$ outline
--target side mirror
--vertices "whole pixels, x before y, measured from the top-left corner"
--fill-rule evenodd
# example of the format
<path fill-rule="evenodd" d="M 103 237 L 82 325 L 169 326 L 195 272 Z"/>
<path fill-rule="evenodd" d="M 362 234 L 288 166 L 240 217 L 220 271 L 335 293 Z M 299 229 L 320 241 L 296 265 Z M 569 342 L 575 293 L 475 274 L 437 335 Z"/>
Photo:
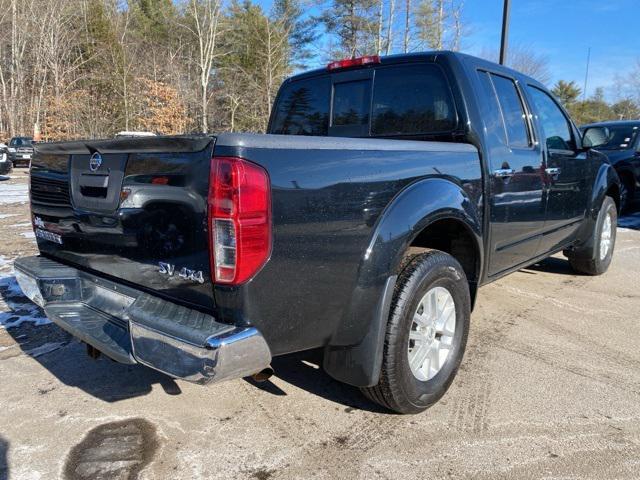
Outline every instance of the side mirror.
<path fill-rule="evenodd" d="M 590 127 L 583 131 L 582 144 L 584 148 L 596 148 L 600 146 L 604 145 L 608 143 L 610 137 L 610 133 L 608 128 L 604 127 Z"/>

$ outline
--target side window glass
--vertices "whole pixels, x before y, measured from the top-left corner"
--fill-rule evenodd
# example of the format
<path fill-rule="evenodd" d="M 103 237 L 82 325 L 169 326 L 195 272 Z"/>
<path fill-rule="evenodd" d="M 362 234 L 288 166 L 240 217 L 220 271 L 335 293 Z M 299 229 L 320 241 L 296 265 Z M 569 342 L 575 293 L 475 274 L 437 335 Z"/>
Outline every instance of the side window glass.
<path fill-rule="evenodd" d="M 554 100 L 545 92 L 535 87 L 529 86 L 528 90 L 538 115 L 539 120 L 545 135 L 547 148 L 551 150 L 575 151 L 575 143 L 570 126 L 569 121 Z"/>
<path fill-rule="evenodd" d="M 486 127 L 489 132 L 496 134 L 501 142 L 505 145 L 508 145 L 507 140 L 505 127 L 500 108 L 493 85 L 488 73 L 484 71 L 478 71 L 478 77 L 483 88 L 483 92 L 488 110 L 487 114 L 483 118 Z"/>
<path fill-rule="evenodd" d="M 497 95 L 505 125 L 509 146 L 519 148 L 526 148 L 531 145 L 531 141 L 527 124 L 525 110 L 514 81 L 508 78 L 493 74 L 490 75 Z"/>

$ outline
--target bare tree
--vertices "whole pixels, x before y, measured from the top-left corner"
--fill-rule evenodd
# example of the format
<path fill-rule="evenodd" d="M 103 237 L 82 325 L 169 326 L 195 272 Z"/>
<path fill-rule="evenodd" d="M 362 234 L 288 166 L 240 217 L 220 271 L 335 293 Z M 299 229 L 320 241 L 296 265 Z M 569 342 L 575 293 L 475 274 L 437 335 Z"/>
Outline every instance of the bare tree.
<path fill-rule="evenodd" d="M 635 62 L 632 68 L 628 73 L 616 76 L 615 79 L 613 89 L 615 97 L 619 100 L 628 99 L 634 100 L 636 104 L 640 105 L 640 56 Z"/>
<path fill-rule="evenodd" d="M 386 50 L 386 55 L 389 55 L 392 49 L 393 41 L 393 35 L 392 33 L 394 21 L 395 7 L 395 0 L 389 0 L 389 13 L 387 27 Z"/>
<path fill-rule="evenodd" d="M 382 55 L 383 33 L 383 23 L 384 1 L 382 0 L 378 0 L 377 25 L 377 30 L 376 51 L 377 55 Z"/>
<path fill-rule="evenodd" d="M 24 130 L 25 124 L 25 102 L 21 101 L 22 93 L 25 87 L 25 58 L 29 42 L 28 29 L 20 27 L 29 21 L 25 12 L 29 7 L 32 0 L 19 1 L 15 0 L 9 0 L 8 4 L 1 4 L 2 13 L 0 19 L 0 23 L 3 32 L 9 32 L 9 38 L 3 39 L 3 50 L 8 50 L 8 58 L 6 62 L 0 63 L 0 82 L 2 89 L 2 99 L 6 121 L 6 127 L 10 134 L 13 135 Z"/>
<path fill-rule="evenodd" d="M 209 131 L 208 114 L 210 99 L 209 94 L 209 85 L 213 72 L 214 60 L 222 54 L 219 50 L 218 39 L 222 35 L 221 22 L 222 13 L 221 6 L 221 0 L 188 0 L 185 12 L 185 21 L 182 26 L 191 34 L 196 46 L 195 62 L 198 68 L 199 75 L 200 109 L 200 130 L 205 133 Z"/>
<path fill-rule="evenodd" d="M 547 56 L 536 52 L 530 47 L 519 45 L 510 46 L 507 61 L 507 66 L 536 79 L 542 83 L 547 84 L 551 79 L 551 75 L 548 66 L 549 60 Z M 498 62 L 498 52 L 492 50 L 484 49 L 478 56 L 494 62 Z"/>
<path fill-rule="evenodd" d="M 450 8 L 452 20 L 452 37 L 451 44 L 450 48 L 455 51 L 459 51 L 461 48 L 461 43 L 462 37 L 464 33 L 464 26 L 462 20 L 462 10 L 464 5 L 462 1 L 458 3 L 454 0 L 451 0 Z"/>

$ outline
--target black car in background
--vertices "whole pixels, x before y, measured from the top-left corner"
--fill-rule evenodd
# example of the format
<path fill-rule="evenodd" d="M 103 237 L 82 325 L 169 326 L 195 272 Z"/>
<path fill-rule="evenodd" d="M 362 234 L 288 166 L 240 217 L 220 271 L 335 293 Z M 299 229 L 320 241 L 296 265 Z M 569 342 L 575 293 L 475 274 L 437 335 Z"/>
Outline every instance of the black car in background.
<path fill-rule="evenodd" d="M 33 139 L 30 137 L 24 137 L 20 136 L 11 138 L 8 147 L 9 153 L 9 157 L 12 162 L 14 167 L 22 165 L 27 167 L 29 166 L 34 152 L 33 143 Z"/>
<path fill-rule="evenodd" d="M 11 172 L 13 168 L 13 164 L 9 157 L 8 147 L 3 143 L 0 142 L 0 176 Z"/>
<path fill-rule="evenodd" d="M 613 121 L 596 123 L 585 125 L 579 128 L 584 134 L 585 146 L 590 146 L 605 154 L 616 170 L 621 180 L 622 187 L 621 196 L 621 210 L 627 209 L 635 198 L 640 190 L 640 120 L 633 121 L 629 120 Z"/>

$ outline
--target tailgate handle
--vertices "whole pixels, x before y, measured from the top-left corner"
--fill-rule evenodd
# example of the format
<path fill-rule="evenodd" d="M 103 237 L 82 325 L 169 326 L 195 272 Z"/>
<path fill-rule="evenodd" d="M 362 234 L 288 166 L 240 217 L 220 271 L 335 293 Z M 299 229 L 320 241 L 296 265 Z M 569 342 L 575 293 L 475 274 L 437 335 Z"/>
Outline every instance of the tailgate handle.
<path fill-rule="evenodd" d="M 108 188 L 109 175 L 102 175 L 88 174 L 82 173 L 79 180 L 79 184 L 81 187 Z"/>

